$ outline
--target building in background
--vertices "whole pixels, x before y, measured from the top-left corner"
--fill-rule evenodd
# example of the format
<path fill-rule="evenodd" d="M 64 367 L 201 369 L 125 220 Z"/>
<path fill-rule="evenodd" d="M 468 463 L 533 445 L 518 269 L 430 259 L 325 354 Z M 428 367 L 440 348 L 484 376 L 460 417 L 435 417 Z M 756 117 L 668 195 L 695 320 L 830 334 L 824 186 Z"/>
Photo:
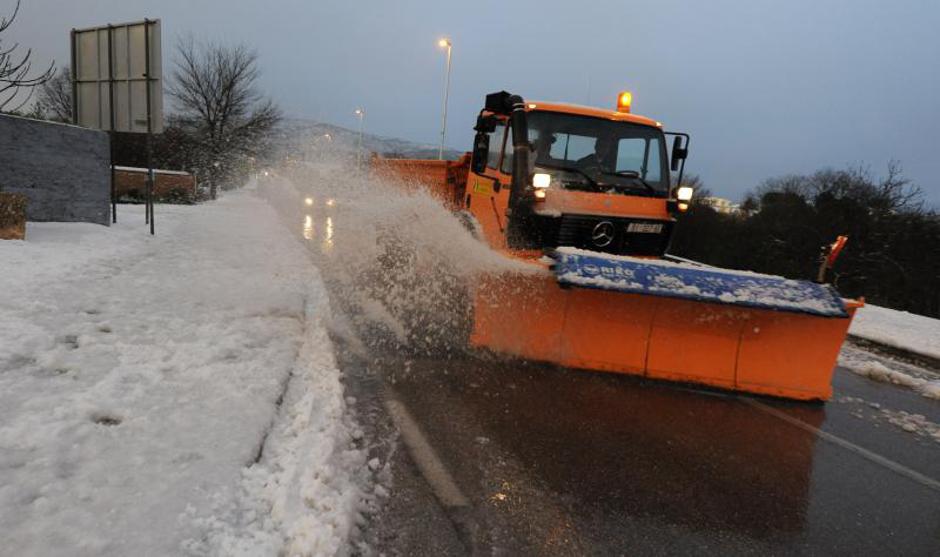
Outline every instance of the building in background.
<path fill-rule="evenodd" d="M 717 197 L 703 197 L 700 201 L 704 204 L 709 206 L 718 212 L 725 214 L 736 214 L 741 211 L 740 204 L 734 202 L 728 199 Z"/>

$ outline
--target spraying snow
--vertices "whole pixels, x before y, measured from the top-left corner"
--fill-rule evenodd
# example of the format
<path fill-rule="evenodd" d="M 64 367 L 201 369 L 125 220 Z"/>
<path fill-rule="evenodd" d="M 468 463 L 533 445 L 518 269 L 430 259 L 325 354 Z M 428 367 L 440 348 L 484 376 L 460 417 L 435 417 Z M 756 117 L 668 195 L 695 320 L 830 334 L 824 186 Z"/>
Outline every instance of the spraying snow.
<path fill-rule="evenodd" d="M 371 348 L 450 354 L 463 349 L 470 325 L 468 287 L 483 274 L 491 272 L 537 272 L 537 268 L 500 255 L 475 236 L 471 227 L 418 186 L 357 171 L 343 162 L 322 159 L 315 163 L 300 163 L 280 170 L 277 178 L 265 182 L 261 188 L 272 203 L 297 226 L 317 260 L 317 264 L 329 286 L 335 309 L 343 310 L 347 327 L 340 321 L 333 322 L 335 334 L 350 335 Z"/>

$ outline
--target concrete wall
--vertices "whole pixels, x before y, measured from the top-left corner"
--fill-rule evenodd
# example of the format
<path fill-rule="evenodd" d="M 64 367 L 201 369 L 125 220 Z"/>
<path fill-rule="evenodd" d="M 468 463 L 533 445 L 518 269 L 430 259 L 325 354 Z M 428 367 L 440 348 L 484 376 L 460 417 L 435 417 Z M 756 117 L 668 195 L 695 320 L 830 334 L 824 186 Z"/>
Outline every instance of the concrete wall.
<path fill-rule="evenodd" d="M 103 132 L 69 125 L 38 121 L 4 115 L 0 115 L 0 191 L 25 194 L 28 198 L 27 217 L 29 221 L 88 222 L 106 225 L 110 224 L 110 149 L 108 135 Z"/>

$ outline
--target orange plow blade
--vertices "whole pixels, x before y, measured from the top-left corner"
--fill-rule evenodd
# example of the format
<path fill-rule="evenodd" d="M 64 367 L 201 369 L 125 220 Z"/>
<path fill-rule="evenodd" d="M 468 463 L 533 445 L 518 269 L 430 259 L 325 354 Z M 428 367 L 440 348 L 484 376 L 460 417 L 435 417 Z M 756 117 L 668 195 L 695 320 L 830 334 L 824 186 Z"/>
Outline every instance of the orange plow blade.
<path fill-rule="evenodd" d="M 555 363 L 568 367 L 624 373 L 664 380 L 697 383 L 732 390 L 804 400 L 828 400 L 832 395 L 831 379 L 836 360 L 854 312 L 863 303 L 840 299 L 840 316 L 831 316 L 671 296 L 587 288 L 561 284 L 555 274 L 545 264 L 534 274 L 492 275 L 481 280 L 474 291 L 474 325 L 471 344 L 528 359 Z"/>

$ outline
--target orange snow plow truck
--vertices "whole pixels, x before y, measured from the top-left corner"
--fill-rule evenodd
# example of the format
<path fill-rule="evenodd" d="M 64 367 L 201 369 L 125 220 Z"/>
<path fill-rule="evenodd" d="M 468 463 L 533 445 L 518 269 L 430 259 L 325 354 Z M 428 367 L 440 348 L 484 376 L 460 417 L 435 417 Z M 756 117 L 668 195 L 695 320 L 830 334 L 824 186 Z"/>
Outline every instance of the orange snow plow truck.
<path fill-rule="evenodd" d="M 664 132 L 660 122 L 630 113 L 631 93 L 620 93 L 616 110 L 526 100 L 501 91 L 489 95 L 478 116 L 472 152 L 456 162 L 373 158 L 373 172 L 426 188 L 461 216 L 471 229 L 493 249 L 532 266 L 532 273 L 506 272 L 477 277 L 472 286 L 473 316 L 470 344 L 515 356 L 572 367 L 637 375 L 802 400 L 826 400 L 832 396 L 831 378 L 838 354 L 859 301 L 842 299 L 829 284 L 716 268 L 666 255 L 677 216 L 688 208 L 693 193 L 690 187 L 679 187 L 689 144 L 688 134 Z M 830 267 L 842 243 L 838 244 L 827 259 Z M 679 171 L 676 184 L 671 183 L 670 171 Z"/>

